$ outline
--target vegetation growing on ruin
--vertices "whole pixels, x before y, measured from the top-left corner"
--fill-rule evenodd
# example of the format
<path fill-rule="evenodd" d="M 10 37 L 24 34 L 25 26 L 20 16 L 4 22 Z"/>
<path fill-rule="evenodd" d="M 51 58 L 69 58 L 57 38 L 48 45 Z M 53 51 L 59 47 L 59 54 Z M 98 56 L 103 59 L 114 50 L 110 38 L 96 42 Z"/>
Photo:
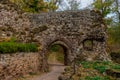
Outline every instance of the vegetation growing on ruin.
<path fill-rule="evenodd" d="M 80 62 L 80 65 L 81 63 L 83 67 L 86 68 L 91 68 L 96 70 L 100 73 L 104 73 L 107 69 L 112 69 L 120 71 L 120 64 L 116 64 L 108 61 L 102 61 L 104 62 L 100 61 L 102 62 L 98 61 L 92 62 L 87 62 L 83 61 L 85 62 Z"/>
<path fill-rule="evenodd" d="M 24 43 L 10 42 L 1 42 L 0 45 L 0 53 L 2 54 L 6 53 L 10 53 L 23 52 L 36 52 L 37 50 L 37 46 L 34 44 L 28 43 Z"/>
<path fill-rule="evenodd" d="M 37 48 L 38 47 L 34 44 L 30 43 L 24 43 L 16 42 L 16 38 L 13 37 L 8 40 L 3 42 L 0 42 L 0 54 L 10 53 L 23 52 L 34 52 L 38 51 Z"/>
<path fill-rule="evenodd" d="M 63 73 L 65 77 L 66 76 L 70 75 L 68 76 L 71 76 L 67 79 L 69 80 L 113 80 L 117 79 L 117 77 L 116 73 L 120 71 L 120 64 L 115 63 L 107 61 L 97 61 L 91 62 L 83 61 L 81 62 L 79 61 L 75 64 L 80 67 L 76 67 L 74 70 L 74 67 L 67 67 L 65 70 L 67 71 Z M 75 73 L 71 73 L 71 69 L 72 71 Z"/>

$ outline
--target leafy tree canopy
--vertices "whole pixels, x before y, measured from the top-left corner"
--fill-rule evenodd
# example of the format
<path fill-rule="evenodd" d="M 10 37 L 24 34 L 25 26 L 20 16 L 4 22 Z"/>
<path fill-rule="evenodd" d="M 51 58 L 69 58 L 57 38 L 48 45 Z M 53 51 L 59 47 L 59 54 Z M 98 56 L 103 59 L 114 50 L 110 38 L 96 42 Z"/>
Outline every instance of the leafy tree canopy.
<path fill-rule="evenodd" d="M 36 13 L 39 12 L 47 12 L 51 10 L 52 10 L 52 11 L 57 9 L 57 6 L 53 4 L 52 0 L 51 2 L 44 2 L 44 0 L 9 0 L 12 2 L 18 5 L 23 11 Z"/>
<path fill-rule="evenodd" d="M 100 10 L 104 18 L 105 17 L 112 11 L 111 5 L 113 4 L 114 0 L 95 0 L 93 4 L 93 5 L 95 9 Z"/>

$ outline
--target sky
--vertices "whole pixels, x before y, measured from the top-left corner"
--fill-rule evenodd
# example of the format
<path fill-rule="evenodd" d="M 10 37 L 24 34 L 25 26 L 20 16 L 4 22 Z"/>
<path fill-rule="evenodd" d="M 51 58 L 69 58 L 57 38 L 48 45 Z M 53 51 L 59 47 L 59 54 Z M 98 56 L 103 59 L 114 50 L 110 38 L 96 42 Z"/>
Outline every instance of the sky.
<path fill-rule="evenodd" d="M 93 0 L 74 0 L 74 1 L 78 1 L 78 2 L 81 1 L 80 9 L 82 9 L 88 6 L 93 3 Z M 62 2 L 62 6 L 59 7 L 59 10 L 64 10 L 66 8 L 66 6 L 69 6 L 67 0 L 63 0 L 63 2 Z M 64 5 L 64 6 L 63 6 Z"/>
<path fill-rule="evenodd" d="M 92 3 L 93 3 L 93 0 L 81 0 L 81 8 L 84 8 L 88 6 Z"/>

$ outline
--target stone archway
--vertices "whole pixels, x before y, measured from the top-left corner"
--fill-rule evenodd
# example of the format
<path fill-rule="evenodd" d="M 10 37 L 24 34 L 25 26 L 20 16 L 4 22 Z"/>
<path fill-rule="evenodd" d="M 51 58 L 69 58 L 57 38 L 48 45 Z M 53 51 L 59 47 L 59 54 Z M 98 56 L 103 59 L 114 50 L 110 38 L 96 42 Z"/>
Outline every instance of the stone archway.
<path fill-rule="evenodd" d="M 63 46 L 62 47 L 64 50 L 64 65 L 71 65 L 71 57 L 72 49 L 70 48 L 72 48 L 69 43 L 70 42 L 64 39 L 55 39 L 57 40 L 53 40 L 49 42 L 45 45 L 44 45 L 42 50 L 40 50 L 40 54 L 42 57 L 42 61 L 41 65 L 42 63 L 41 69 L 44 71 L 48 71 L 49 67 L 48 60 L 47 59 L 47 55 L 49 54 L 47 54 L 49 50 L 50 46 L 58 44 L 57 45 Z"/>
<path fill-rule="evenodd" d="M 70 61 L 69 56 L 71 52 L 68 46 L 69 45 L 67 45 L 62 41 L 55 41 L 51 43 L 48 47 L 50 47 L 54 45 L 58 45 L 62 47 L 64 52 L 63 51 L 64 57 L 64 65 L 69 65 L 70 63 Z"/>

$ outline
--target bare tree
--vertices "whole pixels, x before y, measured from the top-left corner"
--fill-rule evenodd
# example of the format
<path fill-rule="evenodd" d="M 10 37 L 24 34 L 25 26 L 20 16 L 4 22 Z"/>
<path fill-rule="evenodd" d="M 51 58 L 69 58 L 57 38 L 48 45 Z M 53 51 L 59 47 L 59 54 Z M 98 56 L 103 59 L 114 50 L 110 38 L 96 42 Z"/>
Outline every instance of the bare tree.
<path fill-rule="evenodd" d="M 81 1 L 79 0 L 68 0 L 68 3 L 69 5 L 67 9 L 70 10 L 79 10 L 79 5 L 80 7 Z"/>
<path fill-rule="evenodd" d="M 59 10 L 63 10 L 61 11 L 68 10 L 79 10 L 81 4 L 81 0 L 60 0 L 60 2 L 58 3 L 60 3 L 58 7 L 59 7 Z"/>
<path fill-rule="evenodd" d="M 115 11 L 118 17 L 118 21 L 120 24 L 120 0 L 115 0 L 115 8 L 116 6 Z"/>

